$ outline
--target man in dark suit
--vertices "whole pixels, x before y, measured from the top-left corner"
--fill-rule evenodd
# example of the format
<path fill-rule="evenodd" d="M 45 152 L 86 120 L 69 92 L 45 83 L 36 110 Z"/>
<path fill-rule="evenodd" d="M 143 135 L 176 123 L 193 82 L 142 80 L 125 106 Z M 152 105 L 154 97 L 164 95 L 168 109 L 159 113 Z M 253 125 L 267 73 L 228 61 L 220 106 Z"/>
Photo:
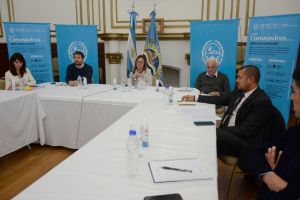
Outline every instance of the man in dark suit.
<path fill-rule="evenodd" d="M 258 84 L 260 77 L 259 69 L 255 66 L 251 65 L 243 66 L 239 71 L 236 81 L 236 88 L 230 95 L 216 96 L 203 96 L 199 95 L 197 99 L 193 96 L 185 96 L 181 99 L 184 101 L 196 101 L 207 103 L 221 105 L 228 105 L 228 108 L 224 115 L 220 126 L 217 130 L 217 151 L 218 155 L 227 155 L 234 156 L 239 158 L 239 165 L 243 170 L 249 154 L 255 149 L 255 147 L 266 142 L 267 137 L 271 124 L 272 104 L 269 98 L 263 90 L 259 88 Z"/>
<path fill-rule="evenodd" d="M 273 200 L 290 199 L 288 200 L 300 199 L 300 128 L 300 124 L 290 128 L 276 140 L 257 149 L 251 158 L 248 167 L 253 174 L 258 178 L 261 183 L 258 193 L 258 200 L 267 200 L 271 199 Z M 300 70 L 298 67 L 293 74 L 293 85 L 292 83 L 293 92 L 290 99 L 293 101 L 293 108 L 296 118 L 300 119 Z"/>

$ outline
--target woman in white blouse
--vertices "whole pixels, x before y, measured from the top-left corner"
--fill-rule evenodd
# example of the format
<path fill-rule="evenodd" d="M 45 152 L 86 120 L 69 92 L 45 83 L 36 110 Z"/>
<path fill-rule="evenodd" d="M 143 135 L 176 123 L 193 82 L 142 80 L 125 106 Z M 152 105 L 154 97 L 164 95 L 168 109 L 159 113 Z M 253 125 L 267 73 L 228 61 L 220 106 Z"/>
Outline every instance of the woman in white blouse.
<path fill-rule="evenodd" d="M 14 82 L 17 89 L 20 85 L 20 80 L 24 79 L 23 80 L 24 84 L 27 85 L 32 86 L 36 85 L 36 82 L 28 68 L 26 68 L 26 62 L 22 54 L 17 52 L 13 54 L 10 59 L 10 68 L 5 74 L 5 89 L 8 90 L 12 90 L 12 82 Z"/>
<path fill-rule="evenodd" d="M 147 85 L 152 85 L 152 78 L 151 71 L 150 73 L 147 69 L 147 65 L 146 58 L 144 55 L 138 55 L 135 61 L 135 65 L 133 70 L 130 75 L 133 85 L 136 85 L 138 81 L 138 79 L 140 79 Z"/>

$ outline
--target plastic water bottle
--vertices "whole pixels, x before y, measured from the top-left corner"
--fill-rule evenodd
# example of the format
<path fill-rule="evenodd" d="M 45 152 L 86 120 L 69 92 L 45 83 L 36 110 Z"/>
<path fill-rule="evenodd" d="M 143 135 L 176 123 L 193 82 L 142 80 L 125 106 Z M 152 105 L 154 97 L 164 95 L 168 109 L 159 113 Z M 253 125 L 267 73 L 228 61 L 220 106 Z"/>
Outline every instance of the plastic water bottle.
<path fill-rule="evenodd" d="M 116 78 L 113 78 L 113 90 L 117 90 L 117 82 Z"/>
<path fill-rule="evenodd" d="M 134 176 L 138 174 L 139 164 L 139 148 L 138 141 L 135 130 L 130 130 L 129 133 L 129 135 L 127 143 L 127 174 L 130 176 Z"/>
<path fill-rule="evenodd" d="M 78 88 L 81 89 L 82 87 L 82 79 L 80 75 L 79 75 L 77 79 L 78 84 Z"/>
<path fill-rule="evenodd" d="M 14 80 L 12 78 L 11 80 L 11 86 L 13 91 L 17 90 L 16 89 L 16 85 Z"/>
<path fill-rule="evenodd" d="M 159 92 L 159 80 L 157 78 L 155 85 L 156 86 L 155 91 L 158 92 Z"/>
<path fill-rule="evenodd" d="M 83 89 L 87 89 L 87 78 L 85 77 L 83 77 Z"/>
<path fill-rule="evenodd" d="M 138 77 L 137 80 L 137 89 L 140 90 L 142 89 L 142 81 L 140 77 Z"/>
<path fill-rule="evenodd" d="M 148 125 L 148 121 L 147 119 L 143 119 L 142 121 L 142 125 L 141 129 L 143 138 L 142 140 L 142 144 L 143 148 L 145 148 L 149 147 L 149 132 Z"/>
<path fill-rule="evenodd" d="M 168 104 L 173 104 L 173 87 L 171 86 L 169 86 L 168 97 Z"/>
<path fill-rule="evenodd" d="M 128 78 L 127 83 L 128 88 L 128 92 L 131 92 L 132 90 L 132 83 L 131 78 Z"/>
<path fill-rule="evenodd" d="M 25 81 L 24 78 L 20 77 L 22 78 L 19 78 L 19 90 L 24 90 L 25 85 Z"/>

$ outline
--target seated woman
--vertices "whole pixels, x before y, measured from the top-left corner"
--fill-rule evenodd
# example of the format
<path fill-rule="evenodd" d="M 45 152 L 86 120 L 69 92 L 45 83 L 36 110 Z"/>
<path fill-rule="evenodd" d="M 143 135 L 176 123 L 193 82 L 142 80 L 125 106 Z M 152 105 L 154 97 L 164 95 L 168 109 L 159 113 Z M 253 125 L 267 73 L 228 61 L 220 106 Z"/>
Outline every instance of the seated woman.
<path fill-rule="evenodd" d="M 133 70 L 130 75 L 133 85 L 137 85 L 139 79 L 145 83 L 147 85 L 152 85 L 152 77 L 151 73 L 147 70 L 147 66 L 146 57 L 143 55 L 138 55 L 135 61 L 135 65 Z"/>
<path fill-rule="evenodd" d="M 26 67 L 26 62 L 22 54 L 17 52 L 13 54 L 10 59 L 10 68 L 5 74 L 5 89 L 8 90 L 12 90 L 12 81 L 14 81 L 17 89 L 20 85 L 20 78 L 23 78 L 24 82 L 24 86 L 27 85 L 32 86 L 36 85 L 36 81 L 35 80 L 31 74 L 30 70 L 27 68 Z"/>

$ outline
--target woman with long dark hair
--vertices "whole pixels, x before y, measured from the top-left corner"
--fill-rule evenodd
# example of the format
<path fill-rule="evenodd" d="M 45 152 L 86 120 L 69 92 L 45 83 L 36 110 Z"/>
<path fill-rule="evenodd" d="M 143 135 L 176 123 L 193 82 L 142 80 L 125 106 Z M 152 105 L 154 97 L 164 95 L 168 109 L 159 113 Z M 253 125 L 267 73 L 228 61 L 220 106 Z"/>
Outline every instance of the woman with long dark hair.
<path fill-rule="evenodd" d="M 135 61 L 135 65 L 133 70 L 130 75 L 130 76 L 132 80 L 133 84 L 137 83 L 138 79 L 139 79 L 148 85 L 152 85 L 152 77 L 151 73 L 147 70 L 147 66 L 146 57 L 143 55 L 138 55 Z"/>
<path fill-rule="evenodd" d="M 24 85 L 27 85 L 32 86 L 36 85 L 36 82 L 32 75 L 30 71 L 26 66 L 26 62 L 25 59 L 21 53 L 16 52 L 11 56 L 9 64 L 10 64 L 10 68 L 5 74 L 5 88 L 6 90 L 10 90 L 13 89 L 12 86 L 12 82 L 14 82 L 16 87 L 18 88 L 20 85 L 20 80 L 24 81 Z"/>

